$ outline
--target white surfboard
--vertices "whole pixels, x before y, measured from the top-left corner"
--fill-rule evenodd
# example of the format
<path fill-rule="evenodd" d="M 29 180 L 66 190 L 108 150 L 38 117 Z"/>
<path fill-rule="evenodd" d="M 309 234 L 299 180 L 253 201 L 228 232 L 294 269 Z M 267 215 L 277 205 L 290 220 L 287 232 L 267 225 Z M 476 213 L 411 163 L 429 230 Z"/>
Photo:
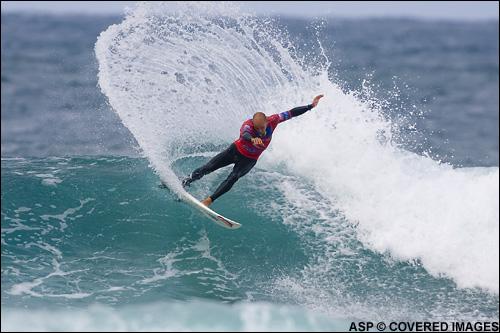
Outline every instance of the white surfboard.
<path fill-rule="evenodd" d="M 202 213 L 211 220 L 221 226 L 228 229 L 237 229 L 241 227 L 241 224 L 237 222 L 227 218 L 221 215 L 209 208 L 204 205 L 190 194 L 188 192 L 184 191 L 180 196 L 183 201 L 184 201 Z"/>

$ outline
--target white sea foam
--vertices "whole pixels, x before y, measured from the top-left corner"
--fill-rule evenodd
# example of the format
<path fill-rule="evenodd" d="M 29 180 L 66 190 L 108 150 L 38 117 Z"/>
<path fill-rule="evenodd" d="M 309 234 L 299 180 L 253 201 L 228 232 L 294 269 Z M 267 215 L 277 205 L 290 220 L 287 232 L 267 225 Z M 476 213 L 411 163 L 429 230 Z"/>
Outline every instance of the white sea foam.
<path fill-rule="evenodd" d="M 380 131 L 389 131 L 390 123 L 380 117 L 378 112 L 370 106 L 359 102 L 354 96 L 346 95 L 335 85 L 325 81 L 322 86 L 327 96 L 320 107 L 301 119 L 282 126 L 274 139 L 273 148 L 266 157 L 271 161 L 285 161 L 289 170 L 313 183 L 317 191 L 331 200 L 348 220 L 358 225 L 358 237 L 366 246 L 380 253 L 389 252 L 395 257 L 403 260 L 420 259 L 427 271 L 436 276 L 452 277 L 459 287 L 480 287 L 498 294 L 499 278 L 499 168 L 458 168 L 400 149 L 389 141 L 381 142 L 379 138 Z"/>
<path fill-rule="evenodd" d="M 47 221 L 51 219 L 56 219 L 60 221 L 60 230 L 63 231 L 67 228 L 67 220 L 68 218 L 73 219 L 78 218 L 78 215 L 73 218 L 70 216 L 72 215 L 80 210 L 87 203 L 94 200 L 93 198 L 87 198 L 83 200 L 80 200 L 80 204 L 78 207 L 70 208 L 66 209 L 63 213 L 59 214 L 44 214 L 39 217 L 43 220 Z"/>
<path fill-rule="evenodd" d="M 53 272 L 50 273 L 45 276 L 37 278 L 31 281 L 14 284 L 6 293 L 13 295 L 29 295 L 33 297 L 38 297 L 43 298 L 47 297 L 54 298 L 59 298 L 76 299 L 85 298 L 91 295 L 91 293 L 78 292 L 62 294 L 51 293 L 44 291 L 36 291 L 35 288 L 43 284 L 47 280 L 53 277 L 62 277 L 83 271 L 82 270 L 64 271 L 60 268 L 61 264 L 58 260 L 62 259 L 60 251 L 54 247 L 48 244 L 37 244 L 31 243 L 27 245 L 34 245 L 53 253 L 57 258 L 52 259 Z"/>
<path fill-rule="evenodd" d="M 52 174 L 35 174 L 36 177 L 42 178 L 42 184 L 48 186 L 58 186 L 56 185 L 62 182 L 62 180 L 61 179 L 57 177 Z"/>

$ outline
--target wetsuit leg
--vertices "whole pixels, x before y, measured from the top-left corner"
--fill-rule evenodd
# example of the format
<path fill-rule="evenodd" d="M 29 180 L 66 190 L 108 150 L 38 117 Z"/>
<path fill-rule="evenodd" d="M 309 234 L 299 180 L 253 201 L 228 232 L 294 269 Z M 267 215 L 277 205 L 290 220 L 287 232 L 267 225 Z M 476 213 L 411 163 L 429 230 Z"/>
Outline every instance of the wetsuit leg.
<path fill-rule="evenodd" d="M 235 182 L 240 178 L 249 172 L 256 164 L 257 160 L 245 157 L 238 152 L 237 160 L 233 169 L 229 176 L 224 180 L 210 197 L 214 201 L 219 197 L 231 189 Z"/>
<path fill-rule="evenodd" d="M 193 171 L 190 177 L 185 179 L 183 182 L 183 186 L 189 186 L 191 182 L 192 182 L 201 178 L 205 175 L 210 173 L 218 169 L 228 165 L 232 163 L 235 163 L 237 155 L 237 149 L 233 142 L 226 150 L 225 150 L 213 157 L 211 160 L 201 167 Z"/>

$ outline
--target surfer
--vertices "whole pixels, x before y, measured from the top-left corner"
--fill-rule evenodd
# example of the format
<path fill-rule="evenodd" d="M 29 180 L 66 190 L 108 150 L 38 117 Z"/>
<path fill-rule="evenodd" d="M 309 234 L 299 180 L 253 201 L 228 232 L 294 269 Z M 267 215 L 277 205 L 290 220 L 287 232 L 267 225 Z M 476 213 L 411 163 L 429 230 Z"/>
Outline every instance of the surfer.
<path fill-rule="evenodd" d="M 246 174 L 253 168 L 262 152 L 268 147 L 271 141 L 273 132 L 279 123 L 300 115 L 310 110 L 316 106 L 323 95 L 317 95 L 313 100 L 311 104 L 294 108 L 290 110 L 269 116 L 267 116 L 262 112 L 255 113 L 252 119 L 245 120 L 240 129 L 240 137 L 235 141 L 225 150 L 213 157 L 208 163 L 193 171 L 191 175 L 182 181 L 183 188 L 189 186 L 192 182 L 201 178 L 205 175 L 230 164 L 235 164 L 230 174 L 219 186 L 212 195 L 201 201 L 207 207 L 213 203 L 216 199 L 231 189 L 235 182 L 240 178 Z"/>

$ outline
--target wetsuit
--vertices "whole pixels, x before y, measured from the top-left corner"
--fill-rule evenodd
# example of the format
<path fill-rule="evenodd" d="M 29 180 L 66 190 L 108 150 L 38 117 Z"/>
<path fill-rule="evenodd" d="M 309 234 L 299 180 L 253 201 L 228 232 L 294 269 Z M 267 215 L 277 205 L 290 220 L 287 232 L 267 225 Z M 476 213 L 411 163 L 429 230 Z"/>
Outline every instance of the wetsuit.
<path fill-rule="evenodd" d="M 214 201 L 219 197 L 230 189 L 238 179 L 248 173 L 256 163 L 261 153 L 267 148 L 271 141 L 273 132 L 279 123 L 283 122 L 304 113 L 313 108 L 312 104 L 305 106 L 297 107 L 287 111 L 267 117 L 267 127 L 264 135 L 261 135 L 253 126 L 252 118 L 247 120 L 242 124 L 240 131 L 240 137 L 225 150 L 214 157 L 207 163 L 201 167 L 193 171 L 190 177 L 186 178 L 183 182 L 183 186 L 189 186 L 190 183 L 201 178 L 205 175 L 210 173 L 220 168 L 233 163 L 235 164 L 229 176 L 224 180 L 210 197 Z M 263 142 L 263 146 L 252 144 L 251 139 L 256 137 L 260 138 Z"/>

